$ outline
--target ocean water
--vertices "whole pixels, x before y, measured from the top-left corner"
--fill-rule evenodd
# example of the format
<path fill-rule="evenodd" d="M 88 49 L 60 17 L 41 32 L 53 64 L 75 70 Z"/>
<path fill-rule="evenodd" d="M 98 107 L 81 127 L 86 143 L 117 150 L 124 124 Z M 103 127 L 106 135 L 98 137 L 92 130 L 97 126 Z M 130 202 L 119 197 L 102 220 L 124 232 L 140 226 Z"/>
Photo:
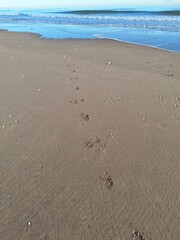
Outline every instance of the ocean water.
<path fill-rule="evenodd" d="M 4 29 L 9 31 L 24 32 L 29 32 L 39 34 L 43 38 L 63 39 L 68 38 L 92 39 L 105 38 L 145 45 L 172 51 L 180 52 L 180 10 L 158 11 L 140 11 L 120 9 L 110 10 L 78 10 L 70 11 L 55 9 L 46 9 L 44 10 L 0 10 L 0 29 Z"/>

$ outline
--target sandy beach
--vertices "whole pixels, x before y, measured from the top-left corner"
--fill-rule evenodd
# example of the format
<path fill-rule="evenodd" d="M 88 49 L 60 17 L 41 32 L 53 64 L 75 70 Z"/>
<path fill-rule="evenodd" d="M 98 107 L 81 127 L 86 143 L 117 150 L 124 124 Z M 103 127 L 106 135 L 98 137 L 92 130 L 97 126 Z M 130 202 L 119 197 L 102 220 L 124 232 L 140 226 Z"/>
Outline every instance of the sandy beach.
<path fill-rule="evenodd" d="M 139 232 L 144 237 L 135 239 L 156 240 L 179 240 L 180 194 L 180 58 L 180 54 L 147 47 L 107 40 L 46 40 L 32 34 L 6 32 L 0 30 L 0 190 L 0 239 L 5 240 L 131 240 L 133 229 Z"/>

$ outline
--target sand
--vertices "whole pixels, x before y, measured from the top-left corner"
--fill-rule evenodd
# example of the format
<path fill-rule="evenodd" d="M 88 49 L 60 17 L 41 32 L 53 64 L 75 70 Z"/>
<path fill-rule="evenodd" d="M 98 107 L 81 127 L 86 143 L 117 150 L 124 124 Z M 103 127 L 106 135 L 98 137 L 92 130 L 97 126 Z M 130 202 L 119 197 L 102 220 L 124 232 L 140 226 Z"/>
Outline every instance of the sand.
<path fill-rule="evenodd" d="M 180 54 L 111 40 L 44 40 L 33 34 L 0 32 L 0 170 L 0 232 L 2 240 L 69 240 L 131 240 L 133 228 L 142 234 L 144 239 L 179 240 L 180 194 L 180 60 Z"/>

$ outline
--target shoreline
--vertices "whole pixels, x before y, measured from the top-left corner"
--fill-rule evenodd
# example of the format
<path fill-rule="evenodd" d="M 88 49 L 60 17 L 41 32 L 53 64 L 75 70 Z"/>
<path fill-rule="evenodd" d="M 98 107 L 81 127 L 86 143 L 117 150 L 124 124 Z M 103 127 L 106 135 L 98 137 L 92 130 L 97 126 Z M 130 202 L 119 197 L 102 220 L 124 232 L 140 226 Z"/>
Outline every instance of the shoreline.
<path fill-rule="evenodd" d="M 111 40 L 122 43 L 126 44 L 130 44 L 139 46 L 146 47 L 154 49 L 162 50 L 163 51 L 175 53 L 179 54 L 180 52 L 180 51 L 178 51 L 167 49 L 160 48 L 155 46 L 149 45 L 138 43 L 127 41 L 117 40 L 119 39 L 113 38 L 85 38 L 87 39 L 83 38 L 82 39 L 80 38 L 67 38 L 63 39 L 57 38 L 46 38 L 41 35 L 41 34 L 30 32 L 22 32 L 12 31 L 4 29 L 0 29 L 0 33 L 1 31 L 4 32 L 2 31 L 13 33 L 17 33 L 28 34 L 32 35 L 31 34 L 36 36 L 40 39 L 51 40 L 49 41 L 53 40 L 56 41 L 73 40 L 87 41 L 94 40 Z"/>
<path fill-rule="evenodd" d="M 144 239 L 168 239 L 179 240 L 178 207 L 179 207 L 180 177 L 179 173 L 180 139 L 179 127 L 180 123 L 180 55 L 174 52 L 163 51 L 158 49 L 106 39 L 88 40 L 52 40 L 41 38 L 37 34 L 11 32 L 3 30 L 0 34 L 0 148 L 0 156 L 1 208 L 2 218 L 0 218 L 2 240 L 16 239 L 21 240 L 37 239 L 44 240 L 89 240 L 130 239 L 135 230 L 144 235 Z"/>

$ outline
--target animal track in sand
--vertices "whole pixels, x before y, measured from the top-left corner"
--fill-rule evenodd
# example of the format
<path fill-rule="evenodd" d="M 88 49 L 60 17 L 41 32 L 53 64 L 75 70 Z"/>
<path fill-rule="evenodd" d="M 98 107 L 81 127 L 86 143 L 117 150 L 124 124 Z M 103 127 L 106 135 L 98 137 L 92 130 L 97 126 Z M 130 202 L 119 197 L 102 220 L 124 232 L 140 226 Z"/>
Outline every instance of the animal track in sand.
<path fill-rule="evenodd" d="M 169 77 L 173 77 L 175 76 L 171 73 L 168 73 L 167 76 Z"/>
<path fill-rule="evenodd" d="M 104 183 L 104 184 L 108 189 L 112 187 L 113 186 L 113 182 L 111 177 L 108 173 L 107 171 L 103 177 L 101 175 L 100 178 Z"/>
<path fill-rule="evenodd" d="M 105 144 L 102 144 L 101 148 L 102 146 L 102 150 L 103 150 L 107 147 L 106 146 Z"/>
<path fill-rule="evenodd" d="M 94 140 L 95 143 L 99 143 L 100 141 L 101 140 L 97 137 L 95 137 Z"/>
<path fill-rule="evenodd" d="M 138 231 L 133 229 L 132 234 L 132 240 L 145 240 L 145 239 L 143 235 L 144 234 L 142 234 Z"/>
<path fill-rule="evenodd" d="M 86 147 L 88 148 L 92 148 L 93 146 L 93 142 L 91 141 L 84 141 Z"/>
<path fill-rule="evenodd" d="M 97 137 L 94 137 L 96 138 L 86 141 L 84 141 L 86 147 L 88 148 L 92 148 L 95 143 L 99 143 L 100 141 L 101 140 Z"/>
<path fill-rule="evenodd" d="M 151 235 L 151 234 L 150 232 L 147 236 L 146 234 L 146 238 L 144 232 L 139 232 L 141 231 L 137 230 L 137 228 L 133 226 L 135 224 L 131 223 L 130 222 L 129 227 L 130 227 L 132 232 L 131 235 L 131 240 L 152 240 Z"/>
<path fill-rule="evenodd" d="M 88 121 L 89 119 L 89 115 L 85 113 L 81 113 L 81 117 L 85 120 Z"/>
<path fill-rule="evenodd" d="M 79 101 L 77 100 L 71 100 L 70 103 L 73 104 L 77 104 Z M 84 99 L 80 99 L 80 103 L 81 102 L 84 102 Z"/>
<path fill-rule="evenodd" d="M 109 102 L 113 103 L 112 98 L 110 95 L 107 100 L 107 102 Z"/>
<path fill-rule="evenodd" d="M 76 100 L 71 100 L 70 103 L 73 104 L 77 104 L 79 102 Z"/>

